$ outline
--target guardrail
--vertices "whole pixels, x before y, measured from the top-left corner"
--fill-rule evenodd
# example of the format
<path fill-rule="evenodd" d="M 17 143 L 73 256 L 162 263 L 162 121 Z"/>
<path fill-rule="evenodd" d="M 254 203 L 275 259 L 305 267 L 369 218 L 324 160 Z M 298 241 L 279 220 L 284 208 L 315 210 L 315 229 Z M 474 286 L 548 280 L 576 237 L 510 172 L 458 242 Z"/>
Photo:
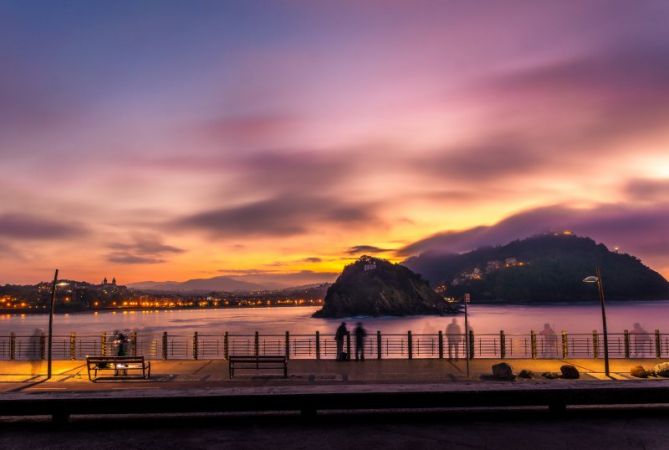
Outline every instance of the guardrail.
<path fill-rule="evenodd" d="M 506 334 L 503 330 L 496 334 L 475 334 L 470 331 L 468 350 L 464 334 L 448 335 L 442 332 L 430 334 L 386 334 L 378 331 L 369 335 L 363 342 L 364 357 L 369 359 L 482 358 L 512 359 L 517 358 L 533 359 L 578 358 L 602 358 L 604 353 L 602 336 L 599 332 L 570 334 L 564 331 L 560 334 L 543 334 L 532 331 L 528 334 Z M 130 332 L 125 351 L 127 355 L 142 355 L 150 359 L 225 359 L 230 355 L 285 355 L 292 359 L 336 359 L 336 344 L 333 334 L 292 334 L 288 332 L 284 334 L 233 334 L 226 332 L 219 334 L 200 334 L 142 333 Z M 669 357 L 669 335 L 656 330 L 653 334 L 625 332 L 608 334 L 610 358 L 656 358 Z M 103 333 L 96 335 L 72 333 L 54 336 L 52 346 L 53 359 L 82 359 L 88 356 L 110 356 L 118 353 L 118 343 L 114 342 L 111 334 Z M 46 335 L 10 335 L 0 335 L 0 360 L 35 360 L 46 359 Z M 344 342 L 344 350 L 354 358 L 356 345 L 355 338 L 348 334 Z"/>

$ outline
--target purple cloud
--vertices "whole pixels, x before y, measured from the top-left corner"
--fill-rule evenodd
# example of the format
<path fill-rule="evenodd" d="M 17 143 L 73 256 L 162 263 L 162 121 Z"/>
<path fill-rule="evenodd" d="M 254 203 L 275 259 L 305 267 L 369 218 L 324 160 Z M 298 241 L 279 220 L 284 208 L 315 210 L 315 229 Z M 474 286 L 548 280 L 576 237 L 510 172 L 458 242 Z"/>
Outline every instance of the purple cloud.
<path fill-rule="evenodd" d="M 357 245 L 350 248 L 346 250 L 346 253 L 351 255 L 362 254 L 366 253 L 371 254 L 383 253 L 384 252 L 391 251 L 391 249 L 387 249 L 369 245 Z"/>
<path fill-rule="evenodd" d="M 0 236 L 16 239 L 30 239 L 43 240 L 69 238 L 76 237 L 87 233 L 87 229 L 83 226 L 77 223 L 71 222 L 63 222 L 45 218 L 30 214 L 7 213 L 5 214 L 0 214 Z"/>
<path fill-rule="evenodd" d="M 159 236 L 147 234 L 135 234 L 133 237 L 133 242 L 116 242 L 109 244 L 109 248 L 113 250 L 106 258 L 110 262 L 122 264 L 155 264 L 165 262 L 162 257 L 167 254 L 176 254 L 183 253 L 185 250 L 170 245 L 164 244 Z"/>
<path fill-rule="evenodd" d="M 279 196 L 235 206 L 204 211 L 178 220 L 170 225 L 178 229 L 192 229 L 201 230 L 213 235 L 224 236 L 248 236 L 252 235 L 281 236 L 296 235 L 312 229 L 314 224 L 353 224 L 376 220 L 373 213 L 375 208 L 371 205 L 348 203 L 332 197 L 319 197 L 300 194 Z"/>

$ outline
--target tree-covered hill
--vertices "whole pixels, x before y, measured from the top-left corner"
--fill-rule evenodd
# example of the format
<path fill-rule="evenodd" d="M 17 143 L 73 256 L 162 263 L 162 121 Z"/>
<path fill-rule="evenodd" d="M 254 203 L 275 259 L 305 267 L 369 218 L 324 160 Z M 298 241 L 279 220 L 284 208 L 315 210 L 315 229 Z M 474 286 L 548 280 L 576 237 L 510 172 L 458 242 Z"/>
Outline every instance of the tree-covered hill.
<path fill-rule="evenodd" d="M 404 265 L 421 274 L 435 285 L 443 284 L 446 288 L 446 295 L 458 297 L 469 291 L 477 300 L 518 302 L 543 301 L 568 301 L 591 300 L 598 297 L 595 288 L 582 282 L 583 278 L 594 273 L 597 266 L 601 269 L 606 298 L 614 300 L 643 299 L 669 299 L 669 284 L 661 275 L 643 264 L 638 258 L 627 254 L 609 251 L 607 247 L 588 238 L 562 234 L 548 234 L 511 242 L 502 246 L 483 248 L 463 254 L 441 254 L 427 252 L 407 260 Z"/>

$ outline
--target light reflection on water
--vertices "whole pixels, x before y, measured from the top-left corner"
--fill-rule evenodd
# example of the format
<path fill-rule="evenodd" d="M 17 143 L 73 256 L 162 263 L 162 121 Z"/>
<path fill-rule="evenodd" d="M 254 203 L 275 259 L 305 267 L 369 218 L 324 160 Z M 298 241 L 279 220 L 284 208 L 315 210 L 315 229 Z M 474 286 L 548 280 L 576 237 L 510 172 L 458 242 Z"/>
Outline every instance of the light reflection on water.
<path fill-rule="evenodd" d="M 246 334 L 258 331 L 262 334 L 282 334 L 286 331 L 296 334 L 312 333 L 318 330 L 322 333 L 333 333 L 341 319 L 324 319 L 311 317 L 318 307 L 269 307 L 267 308 L 130 311 L 106 311 L 90 313 L 58 314 L 54 320 L 54 334 L 67 334 L 71 332 L 82 334 L 96 334 L 104 331 L 110 332 L 116 329 L 130 329 L 148 333 L 167 331 L 174 334 L 198 332 L 202 334 L 220 334 L 226 331 L 235 334 Z M 601 315 L 598 302 L 578 305 L 523 306 L 516 305 L 506 306 L 479 305 L 473 304 L 469 307 L 471 328 L 478 334 L 495 333 L 502 329 L 509 334 L 526 334 L 531 329 L 539 332 L 547 322 L 555 331 L 564 330 L 573 333 L 588 333 L 601 327 Z M 669 333 L 669 301 L 611 302 L 607 308 L 610 333 L 621 332 L 625 329 L 632 330 L 634 323 L 640 323 L 648 332 L 657 329 Z M 405 333 L 410 330 L 415 333 L 435 333 L 446 328 L 452 317 L 427 316 L 410 316 L 412 317 L 346 318 L 350 328 L 358 321 L 362 321 L 370 333 L 379 330 L 385 333 Z M 2 314 L 0 318 L 0 333 L 30 334 L 36 328 L 46 329 L 48 315 Z M 464 319 L 462 315 L 456 318 L 462 328 Z"/>

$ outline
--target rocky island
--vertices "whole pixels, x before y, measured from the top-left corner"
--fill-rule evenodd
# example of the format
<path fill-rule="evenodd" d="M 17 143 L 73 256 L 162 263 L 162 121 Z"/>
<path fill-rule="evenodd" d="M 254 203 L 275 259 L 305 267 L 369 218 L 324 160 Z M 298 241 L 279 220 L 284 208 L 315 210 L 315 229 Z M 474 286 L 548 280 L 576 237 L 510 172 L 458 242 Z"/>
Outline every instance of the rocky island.
<path fill-rule="evenodd" d="M 459 311 L 456 306 L 445 301 L 443 297 L 433 290 L 423 278 L 406 267 L 381 259 L 363 255 L 356 262 L 346 266 L 334 284 L 330 286 L 325 296 L 323 308 L 314 314 L 314 317 L 345 317 L 362 315 L 366 316 L 436 314 L 436 315 L 453 314 Z"/>

